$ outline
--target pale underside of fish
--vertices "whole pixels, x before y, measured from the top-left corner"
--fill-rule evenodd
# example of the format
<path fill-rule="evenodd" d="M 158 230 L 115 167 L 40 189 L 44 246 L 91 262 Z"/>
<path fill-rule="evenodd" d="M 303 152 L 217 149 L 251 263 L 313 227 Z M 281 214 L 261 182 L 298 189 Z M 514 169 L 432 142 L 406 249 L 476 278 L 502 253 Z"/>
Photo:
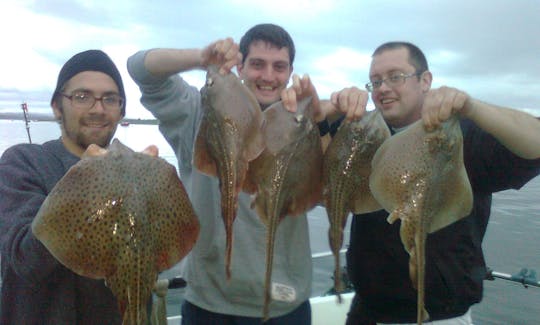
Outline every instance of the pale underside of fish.
<path fill-rule="evenodd" d="M 146 324 L 146 307 L 159 272 L 167 269 L 178 263 L 193 248 L 199 232 L 199 223 L 183 186 L 177 175 L 175 167 L 160 158 L 132 151 L 115 139 L 105 155 L 85 157 L 72 166 L 47 197 L 32 224 L 32 231 L 57 260 L 77 274 L 94 279 L 103 279 L 117 299 L 119 310 L 123 317 L 123 324 Z"/>
<path fill-rule="evenodd" d="M 349 213 L 367 213 L 381 209 L 380 205 L 373 196 L 369 188 L 369 177 L 371 173 L 371 161 L 376 151 L 385 140 L 390 137 L 390 132 L 380 112 L 377 110 L 366 113 L 360 120 L 350 122 L 344 121 L 331 141 L 324 155 L 323 168 L 323 195 L 325 207 L 328 215 L 330 227 L 329 232 L 329 243 L 335 259 L 334 286 L 339 302 L 341 302 L 340 292 L 345 289 L 341 278 L 340 263 L 340 252 L 343 242 L 343 230 L 346 224 Z"/>
<path fill-rule="evenodd" d="M 453 117 L 431 132 L 426 132 L 422 121 L 418 121 L 403 131 L 391 137 L 377 151 L 372 162 L 372 173 L 370 179 L 370 188 L 375 198 L 389 213 L 388 222 L 392 223 L 401 218 L 400 236 L 405 249 L 410 255 L 409 272 L 413 287 L 418 291 L 418 300 L 417 322 L 420 324 L 430 316 L 424 307 L 425 289 L 424 285 L 425 263 L 425 247 L 427 235 L 451 224 L 468 215 L 472 208 L 472 191 L 463 160 L 463 140 L 458 118 Z"/>
<path fill-rule="evenodd" d="M 206 84 L 201 90 L 203 113 L 203 118 L 197 135 L 194 152 L 194 165 L 201 172 L 218 178 L 220 187 L 222 216 L 225 225 L 226 237 L 225 269 L 227 279 L 230 279 L 231 267 L 233 232 L 233 224 L 236 217 L 238 202 L 238 196 L 245 178 L 249 162 L 257 157 L 265 147 L 261 131 L 263 120 L 262 111 L 256 99 L 249 89 L 232 73 L 224 75 L 218 74 L 216 66 L 210 66 L 207 75 Z"/>
<path fill-rule="evenodd" d="M 287 112 L 280 101 L 264 111 L 265 123 L 263 131 L 266 147 L 259 157 L 250 163 L 248 173 L 244 187 L 246 192 L 255 194 L 253 205 L 261 219 L 268 226 L 264 305 L 263 310 L 263 318 L 267 320 L 271 299 L 270 286 L 272 274 L 273 255 L 275 234 L 279 223 L 284 217 L 293 217 L 306 212 L 320 202 L 322 193 L 322 148 L 318 129 L 316 124 L 312 121 L 310 105 L 311 98 L 306 98 L 298 103 L 298 108 L 296 113 Z"/>

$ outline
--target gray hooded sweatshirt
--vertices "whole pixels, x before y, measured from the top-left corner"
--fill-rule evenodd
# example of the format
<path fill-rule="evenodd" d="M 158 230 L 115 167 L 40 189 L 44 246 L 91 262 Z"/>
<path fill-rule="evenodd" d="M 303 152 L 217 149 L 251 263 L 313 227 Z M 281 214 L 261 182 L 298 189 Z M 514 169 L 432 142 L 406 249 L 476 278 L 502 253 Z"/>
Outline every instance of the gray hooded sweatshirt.
<path fill-rule="evenodd" d="M 159 129 L 176 154 L 181 178 L 187 190 L 201 225 L 199 238 L 191 253 L 187 257 L 184 274 L 188 284 L 184 299 L 199 307 L 217 313 L 254 317 L 261 317 L 264 299 L 264 280 L 266 264 L 266 227 L 251 206 L 251 197 L 242 191 L 239 196 L 237 216 L 233 225 L 233 246 L 230 282 L 226 280 L 225 269 L 225 229 L 221 213 L 218 179 L 201 174 L 192 165 L 193 149 L 198 127 L 202 118 L 201 97 L 198 89 L 186 83 L 178 74 L 165 79 L 155 77 L 145 69 L 144 60 L 147 51 L 141 51 L 130 57 L 127 64 L 129 73 L 141 90 L 141 102 L 159 121 Z M 308 299 L 311 293 L 312 267 L 307 218 L 304 214 L 299 216 L 284 218 L 277 228 L 272 279 L 275 294 L 270 306 L 270 317 L 282 316 L 292 311 Z"/>

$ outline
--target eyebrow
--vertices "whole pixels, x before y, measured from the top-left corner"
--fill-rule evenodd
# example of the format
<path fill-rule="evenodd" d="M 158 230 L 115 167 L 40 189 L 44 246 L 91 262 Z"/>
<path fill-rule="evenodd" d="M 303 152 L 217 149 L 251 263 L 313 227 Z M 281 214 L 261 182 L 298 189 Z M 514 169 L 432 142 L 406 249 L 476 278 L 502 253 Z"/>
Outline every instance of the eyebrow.
<path fill-rule="evenodd" d="M 87 88 L 83 88 L 77 88 L 71 91 L 71 93 L 80 92 L 86 92 L 95 95 L 95 92 Z M 120 95 L 119 92 L 112 90 L 108 91 L 106 91 L 101 93 L 102 96 L 113 95 Z M 65 89 L 62 91 L 66 91 Z"/>
<path fill-rule="evenodd" d="M 405 74 L 406 72 L 400 69 L 396 68 L 390 70 L 384 73 L 389 76 L 390 75 L 397 72 L 399 73 L 403 73 Z M 369 76 L 370 79 L 374 77 L 381 77 L 382 79 L 382 75 L 380 74 L 374 74 Z"/>
<path fill-rule="evenodd" d="M 271 62 L 263 58 L 253 57 L 252 58 L 248 58 L 248 62 Z M 276 61 L 272 61 L 271 64 L 279 64 L 290 65 L 289 61 L 285 60 L 278 60 Z"/>

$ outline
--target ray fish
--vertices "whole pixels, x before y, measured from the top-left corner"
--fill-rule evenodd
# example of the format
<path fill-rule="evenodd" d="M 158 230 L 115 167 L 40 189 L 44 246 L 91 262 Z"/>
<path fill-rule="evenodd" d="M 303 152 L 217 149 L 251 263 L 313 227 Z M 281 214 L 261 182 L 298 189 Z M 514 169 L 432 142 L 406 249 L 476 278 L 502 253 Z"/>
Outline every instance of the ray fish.
<path fill-rule="evenodd" d="M 253 205 L 264 224 L 268 227 L 267 240 L 265 287 L 263 318 L 267 319 L 271 298 L 270 287 L 272 272 L 274 240 L 278 224 L 285 216 L 293 217 L 303 213 L 314 207 L 321 200 L 322 192 L 322 147 L 318 129 L 312 118 L 310 106 L 311 96 L 298 103 L 297 112 L 293 113 L 286 110 L 281 101 L 274 104 L 264 111 L 265 124 L 263 130 L 266 147 L 259 157 L 250 163 L 248 173 L 244 186 L 245 192 L 254 193 Z"/>
<path fill-rule="evenodd" d="M 177 263 L 191 250 L 198 236 L 199 230 L 198 220 L 174 166 L 161 158 L 135 152 L 115 139 L 104 155 L 84 157 L 69 169 L 47 196 L 31 226 L 34 234 L 60 263 L 79 275 L 96 279 L 103 279 L 117 299 L 119 310 L 123 317 L 123 324 L 147 324 L 146 307 L 159 272 L 168 269 Z"/>
<path fill-rule="evenodd" d="M 196 139 L 194 154 L 194 165 L 201 172 L 218 178 L 220 187 L 222 216 L 226 232 L 226 243 L 225 266 L 227 280 L 231 275 L 231 267 L 233 232 L 232 231 L 238 204 L 238 196 L 245 178 L 249 162 L 257 157 L 264 148 L 264 141 L 260 131 L 263 123 L 262 111 L 255 97 L 247 87 L 232 72 L 225 75 L 219 74 L 216 66 L 209 66 L 205 85 L 201 90 L 203 116 Z"/>
<path fill-rule="evenodd" d="M 366 213 L 382 209 L 372 195 L 369 186 L 369 178 L 371 171 L 371 161 L 376 151 L 385 140 L 390 137 L 390 132 L 380 112 L 377 110 L 368 112 L 358 121 L 343 121 L 324 154 L 323 167 L 323 195 L 325 207 L 328 215 L 330 227 L 328 235 L 331 249 L 335 259 L 334 286 L 339 302 L 341 302 L 340 292 L 345 289 L 341 278 L 340 263 L 340 252 L 343 242 L 343 230 L 346 224 L 349 213 Z"/>
<path fill-rule="evenodd" d="M 454 116 L 432 131 L 426 131 L 421 120 L 416 122 L 404 130 L 385 141 L 375 154 L 372 163 L 372 173 L 370 177 L 370 188 L 375 198 L 390 214 L 387 220 L 390 224 L 400 219 L 400 237 L 405 249 L 409 254 L 409 274 L 413 286 L 417 291 L 417 322 L 420 324 L 430 317 L 424 306 L 424 297 L 425 247 L 427 235 L 451 224 L 468 215 L 472 208 L 472 192 L 463 161 L 463 140 L 458 118 Z"/>

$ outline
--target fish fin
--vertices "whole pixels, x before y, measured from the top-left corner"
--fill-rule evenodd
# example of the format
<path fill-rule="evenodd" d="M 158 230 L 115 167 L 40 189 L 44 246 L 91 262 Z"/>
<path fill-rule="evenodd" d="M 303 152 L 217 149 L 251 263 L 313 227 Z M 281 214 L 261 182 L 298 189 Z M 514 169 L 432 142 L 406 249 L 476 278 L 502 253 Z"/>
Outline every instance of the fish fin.
<path fill-rule="evenodd" d="M 273 104 L 264 111 L 264 117 L 267 122 L 263 125 L 262 129 L 266 140 L 266 149 L 270 154 L 275 155 L 280 152 L 284 148 L 297 140 L 295 137 L 291 137 L 290 134 L 284 133 L 283 130 L 286 129 L 293 128 L 299 125 L 298 118 L 302 116 L 299 112 L 305 110 L 306 101 L 302 100 L 298 105 L 297 109 L 297 113 L 293 113 L 285 109 L 282 100 Z M 320 147 L 322 153 L 322 144 L 318 143 Z M 304 118 L 300 118 L 301 121 Z"/>
<path fill-rule="evenodd" d="M 255 194 L 257 191 L 257 185 L 248 177 L 246 177 L 242 185 L 242 191 L 243 191 L 249 194 Z"/>
<path fill-rule="evenodd" d="M 254 94 L 242 83 L 240 88 L 248 102 L 249 102 L 248 106 L 253 108 L 252 113 L 257 115 L 252 117 L 255 121 L 253 122 L 257 124 L 255 127 L 255 133 L 250 135 L 254 137 L 248 141 L 248 146 L 246 149 L 246 155 L 247 161 L 251 161 L 258 157 L 261 154 L 265 147 L 265 142 L 263 134 L 261 131 L 265 123 L 264 116 L 260 107 L 260 105 Z"/>
<path fill-rule="evenodd" d="M 392 213 L 391 212 L 387 218 L 387 222 L 390 224 L 392 224 L 399 219 L 400 219 L 400 213 L 396 210 L 395 209 Z"/>
<path fill-rule="evenodd" d="M 295 199 L 291 204 L 289 209 L 286 215 L 295 216 L 301 214 L 311 209 L 318 203 L 322 201 L 322 184 L 319 189 L 316 188 L 311 192 L 307 195 L 303 197 Z"/>
<path fill-rule="evenodd" d="M 355 214 L 362 214 L 380 210 L 382 209 L 381 205 L 375 199 L 371 194 L 372 193 L 364 193 L 364 195 L 363 195 L 352 202 L 352 207 L 351 211 Z"/>
<path fill-rule="evenodd" d="M 251 161 L 255 159 L 260 156 L 260 155 L 264 150 L 266 146 L 263 131 L 266 124 L 266 119 L 265 121 L 264 116 L 261 112 L 261 117 L 259 123 L 255 129 L 255 134 L 251 135 L 254 137 L 248 142 L 248 146 L 246 150 L 246 155 L 247 161 Z"/>
<path fill-rule="evenodd" d="M 472 208 L 473 199 L 471 186 L 466 174 L 464 167 L 458 173 L 457 177 L 450 177 L 442 188 L 443 204 L 436 215 L 432 219 L 427 233 L 432 233 L 441 229 L 469 215 Z"/>
<path fill-rule="evenodd" d="M 247 192 L 245 193 L 253 194 L 257 193 L 258 189 L 257 181 L 255 180 L 258 178 L 254 174 L 253 168 L 250 168 L 252 163 L 250 163 L 252 162 L 248 163 L 248 168 L 244 179 L 241 185 L 242 187 L 242 191 Z"/>
<path fill-rule="evenodd" d="M 289 143 L 289 141 L 286 141 L 283 137 L 283 131 L 282 129 L 284 120 L 292 118 L 292 114 L 290 112 L 286 111 L 281 101 L 280 101 L 273 104 L 264 111 L 265 122 L 262 126 L 262 132 L 264 135 L 265 140 L 265 144 L 267 152 L 273 155 L 281 151 L 281 149 Z"/>
<path fill-rule="evenodd" d="M 194 150 L 194 165 L 200 172 L 210 176 L 214 176 L 217 177 L 217 170 L 216 165 L 214 161 L 210 155 L 205 136 L 207 127 L 207 123 L 203 120 L 200 127 L 199 131 L 197 135 Z"/>
<path fill-rule="evenodd" d="M 267 214 L 266 200 L 260 197 L 255 197 L 255 198 L 252 203 L 252 204 L 255 208 L 260 219 L 267 228 L 270 226 L 270 218 Z"/>

